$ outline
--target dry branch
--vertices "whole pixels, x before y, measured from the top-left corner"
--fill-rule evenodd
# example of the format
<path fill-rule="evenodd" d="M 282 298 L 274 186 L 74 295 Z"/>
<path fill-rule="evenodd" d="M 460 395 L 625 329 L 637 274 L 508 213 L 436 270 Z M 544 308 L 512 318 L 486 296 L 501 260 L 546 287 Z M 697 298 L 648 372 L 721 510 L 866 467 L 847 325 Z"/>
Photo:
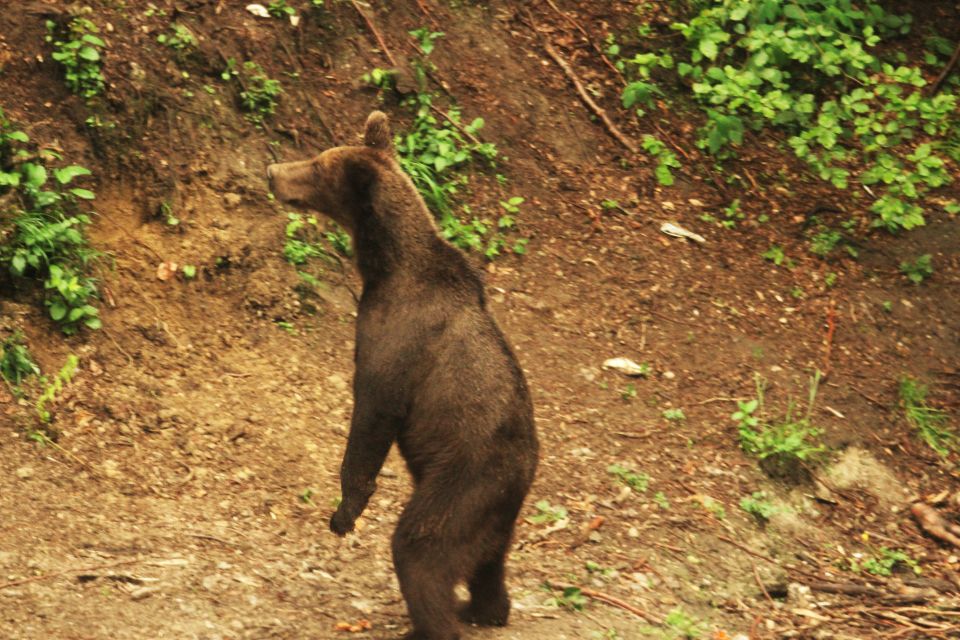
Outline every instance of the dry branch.
<path fill-rule="evenodd" d="M 935 95 L 940 89 L 942 85 L 950 75 L 960 59 L 960 45 L 959 43 L 946 66 L 938 77 L 931 86 L 930 94 Z"/>
<path fill-rule="evenodd" d="M 33 582 L 41 581 L 58 577 L 72 573 L 77 573 L 96 572 L 115 567 L 137 563 L 140 559 L 134 559 L 105 564 L 93 567 L 85 567 L 70 569 L 52 573 L 15 580 L 0 584 L 0 590 L 14 587 Z"/>
<path fill-rule="evenodd" d="M 382 51 L 394 68 L 398 68 L 398 65 L 390 50 L 387 46 L 381 34 L 373 22 L 361 8 L 356 0 L 351 0 L 351 3 L 355 9 L 361 16 L 376 39 Z"/>
<path fill-rule="evenodd" d="M 661 625 L 662 621 L 652 614 L 646 612 L 623 600 L 605 593 L 567 583 L 563 583 L 549 582 L 548 584 L 551 588 L 560 590 L 573 589 L 577 589 L 584 596 L 618 607 L 634 614 L 652 624 Z"/>
<path fill-rule="evenodd" d="M 563 59 L 549 41 L 544 40 L 543 45 L 546 52 L 562 70 L 575 87 L 581 99 L 587 106 L 603 123 L 610 134 L 632 153 L 637 153 L 638 149 L 634 142 L 625 136 L 609 117 L 604 109 L 596 103 L 587 91 L 567 61 Z"/>
<path fill-rule="evenodd" d="M 960 526 L 949 522 L 934 508 L 924 503 L 917 502 L 911 508 L 911 512 L 923 531 L 934 537 L 958 547 L 960 547 Z"/>
<path fill-rule="evenodd" d="M 827 330 L 824 338 L 823 375 L 824 379 L 828 377 L 831 371 L 831 358 L 833 341 L 836 328 L 836 312 L 835 301 L 831 300 L 830 305 L 827 311 L 826 320 Z"/>
<path fill-rule="evenodd" d="M 618 76 L 622 84 L 627 84 L 622 72 L 610 61 L 601 48 L 596 45 L 590 37 L 586 30 L 575 20 L 560 10 L 552 0 L 546 0 L 547 4 L 560 16 L 575 27 L 608 67 Z"/>

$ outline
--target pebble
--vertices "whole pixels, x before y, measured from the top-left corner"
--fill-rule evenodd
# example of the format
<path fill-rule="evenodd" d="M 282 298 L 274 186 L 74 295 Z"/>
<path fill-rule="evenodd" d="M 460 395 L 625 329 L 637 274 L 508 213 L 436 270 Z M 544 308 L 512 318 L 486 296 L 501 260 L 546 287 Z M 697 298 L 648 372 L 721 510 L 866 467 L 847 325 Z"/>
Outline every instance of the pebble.
<path fill-rule="evenodd" d="M 237 207 L 240 203 L 242 199 L 240 195 L 236 193 L 230 193 L 224 194 L 223 199 L 224 203 L 227 208 L 233 208 Z"/>
<path fill-rule="evenodd" d="M 24 466 L 17 469 L 15 473 L 19 479 L 27 479 L 31 478 L 34 474 L 33 468 L 28 466 Z"/>

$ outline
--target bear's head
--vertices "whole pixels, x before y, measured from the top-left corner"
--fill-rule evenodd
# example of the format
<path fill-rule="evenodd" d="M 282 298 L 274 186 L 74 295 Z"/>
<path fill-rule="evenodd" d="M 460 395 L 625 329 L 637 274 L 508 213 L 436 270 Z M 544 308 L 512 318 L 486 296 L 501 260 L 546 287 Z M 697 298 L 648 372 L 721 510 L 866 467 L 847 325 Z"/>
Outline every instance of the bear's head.
<path fill-rule="evenodd" d="M 367 118 L 362 146 L 343 146 L 332 148 L 309 160 L 272 164 L 266 168 L 271 191 L 279 201 L 314 210 L 334 220 L 352 234 L 356 232 L 356 222 L 363 213 L 363 208 L 369 205 L 371 183 L 384 169 L 397 171 L 389 123 L 386 114 L 374 110 Z"/>

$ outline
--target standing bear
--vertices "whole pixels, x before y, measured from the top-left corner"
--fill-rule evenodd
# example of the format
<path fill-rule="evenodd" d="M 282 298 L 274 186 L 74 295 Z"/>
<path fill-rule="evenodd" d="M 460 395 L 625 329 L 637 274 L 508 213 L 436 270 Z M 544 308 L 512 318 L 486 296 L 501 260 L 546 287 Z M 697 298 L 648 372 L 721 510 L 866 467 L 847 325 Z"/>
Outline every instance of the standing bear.
<path fill-rule="evenodd" d="M 363 146 L 333 147 L 311 160 L 269 165 L 267 172 L 272 191 L 279 200 L 321 212 L 350 232 L 363 285 L 356 327 L 354 406 L 348 442 L 341 469 L 342 501 L 330 521 L 331 530 L 341 536 L 351 531 L 376 487 L 376 479 L 392 444 L 396 442 L 413 478 L 414 490 L 391 539 L 394 565 L 413 626 L 404 640 L 454 640 L 460 638 L 458 619 L 481 625 L 506 625 L 511 605 L 505 585 L 505 562 L 516 520 L 535 473 L 539 453 L 531 400 L 521 366 L 486 308 L 482 280 L 460 251 L 441 238 L 424 202 L 395 158 L 388 119 L 376 110 L 367 118 Z M 471 600 L 458 610 L 454 588 L 459 581 L 467 582 Z"/>

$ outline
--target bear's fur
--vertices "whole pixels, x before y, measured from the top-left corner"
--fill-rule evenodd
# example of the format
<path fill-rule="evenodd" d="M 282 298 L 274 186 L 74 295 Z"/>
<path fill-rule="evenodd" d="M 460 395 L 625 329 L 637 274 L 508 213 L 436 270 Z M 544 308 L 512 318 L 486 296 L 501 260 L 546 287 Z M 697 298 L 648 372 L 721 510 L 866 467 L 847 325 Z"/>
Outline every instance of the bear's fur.
<path fill-rule="evenodd" d="M 461 252 L 441 238 L 423 201 L 395 158 L 389 125 L 383 112 L 373 112 L 367 120 L 363 145 L 331 148 L 312 160 L 271 165 L 267 173 L 277 199 L 312 209 L 330 217 L 351 232 L 363 287 L 356 328 L 354 408 L 347 446 L 341 469 L 342 502 L 330 520 L 330 528 L 341 537 L 351 530 L 376 487 L 376 478 L 393 443 L 397 442 L 415 483 L 414 491 L 401 516 L 392 540 L 394 564 L 413 625 L 408 640 L 453 640 L 460 637 L 454 589 L 459 580 L 467 583 L 472 599 L 459 611 L 462 620 L 483 625 L 505 625 L 511 608 L 504 581 L 504 565 L 516 518 L 533 479 L 539 453 L 531 400 L 522 370 L 485 305 L 482 281 Z"/>

